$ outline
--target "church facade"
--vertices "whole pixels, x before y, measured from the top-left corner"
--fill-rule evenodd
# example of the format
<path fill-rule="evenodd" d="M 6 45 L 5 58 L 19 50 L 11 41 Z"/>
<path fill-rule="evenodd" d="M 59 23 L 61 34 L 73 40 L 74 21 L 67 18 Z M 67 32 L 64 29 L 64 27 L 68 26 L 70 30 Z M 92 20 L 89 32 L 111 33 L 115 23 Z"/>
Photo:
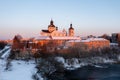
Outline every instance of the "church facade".
<path fill-rule="evenodd" d="M 42 30 L 40 34 L 42 35 L 40 36 L 52 36 L 56 37 L 54 36 L 59 37 L 72 36 L 73 38 L 74 34 L 74 27 L 73 29 L 72 24 L 70 24 L 70 28 L 68 30 L 68 34 L 67 31 L 64 29 L 61 31 L 58 30 L 58 27 L 55 26 L 53 20 L 51 20 L 49 25 L 48 26 L 48 30 Z"/>

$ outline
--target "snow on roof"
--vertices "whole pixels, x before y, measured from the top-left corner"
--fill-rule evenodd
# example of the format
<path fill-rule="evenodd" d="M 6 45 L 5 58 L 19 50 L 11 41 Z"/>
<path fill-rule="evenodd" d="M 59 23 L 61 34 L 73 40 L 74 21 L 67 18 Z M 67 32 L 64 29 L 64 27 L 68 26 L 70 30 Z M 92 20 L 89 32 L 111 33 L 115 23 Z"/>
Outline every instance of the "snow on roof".
<path fill-rule="evenodd" d="M 54 36 L 41 36 L 34 38 L 37 40 L 51 40 L 49 39 L 58 40 L 69 40 L 67 39 L 76 40 L 80 40 L 80 37 L 75 37 L 63 36 L 64 37 L 60 36 L 62 37 Z"/>
<path fill-rule="evenodd" d="M 70 40 L 67 42 L 81 42 L 81 40 Z"/>
<path fill-rule="evenodd" d="M 82 40 L 79 42 L 89 42 L 91 41 L 87 39 L 86 40 Z"/>
<path fill-rule="evenodd" d="M 109 41 L 107 39 L 101 38 L 89 38 L 85 40 L 81 40 L 84 42 L 97 41 Z"/>
<path fill-rule="evenodd" d="M 67 42 L 85 42 L 98 41 L 109 41 L 103 38 L 89 38 L 85 40 L 71 40 Z"/>
<path fill-rule="evenodd" d="M 67 39 L 76 40 L 80 40 L 80 37 L 73 37 L 66 36 L 62 37 L 52 37 L 52 39 L 61 39 L 59 40 L 63 39 L 62 40 L 66 39 L 67 41 Z"/>
<path fill-rule="evenodd" d="M 109 41 L 107 39 L 101 38 L 89 38 L 86 40 L 95 41 Z"/>
<path fill-rule="evenodd" d="M 39 36 L 34 39 L 38 40 L 49 40 L 51 38 L 48 36 Z"/>

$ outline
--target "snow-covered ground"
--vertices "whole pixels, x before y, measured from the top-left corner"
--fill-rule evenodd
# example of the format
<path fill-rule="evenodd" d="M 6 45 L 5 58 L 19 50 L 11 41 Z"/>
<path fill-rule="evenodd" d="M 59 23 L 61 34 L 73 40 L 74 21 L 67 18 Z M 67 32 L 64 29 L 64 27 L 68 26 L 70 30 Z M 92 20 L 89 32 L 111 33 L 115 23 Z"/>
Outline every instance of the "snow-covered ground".
<path fill-rule="evenodd" d="M 33 80 L 32 77 L 32 75 L 34 75 L 36 71 L 34 62 L 32 61 L 27 62 L 23 61 L 16 61 L 16 60 L 11 62 L 11 67 L 7 70 L 5 70 L 6 66 L 6 62 L 4 60 L 0 60 L 0 80 Z"/>
<path fill-rule="evenodd" d="M 35 67 L 36 65 L 34 60 L 31 60 L 27 62 L 26 61 L 18 60 L 14 60 L 10 61 L 10 65 L 8 69 L 6 69 L 7 64 L 9 60 L 6 59 L 9 57 L 10 51 L 11 50 L 10 47 L 6 46 L 8 47 L 5 47 L 2 51 L 6 49 L 8 50 L 4 51 L 4 53 L 1 53 L 4 55 L 1 55 L 2 60 L 1 58 L 0 61 L 0 80 L 34 80 L 32 77 L 37 71 Z M 38 80 L 43 80 L 39 74 L 39 78 L 41 78 Z"/>
<path fill-rule="evenodd" d="M 1 58 L 6 59 L 9 57 L 11 49 L 9 49 L 5 52 L 4 53 L 1 57 Z"/>

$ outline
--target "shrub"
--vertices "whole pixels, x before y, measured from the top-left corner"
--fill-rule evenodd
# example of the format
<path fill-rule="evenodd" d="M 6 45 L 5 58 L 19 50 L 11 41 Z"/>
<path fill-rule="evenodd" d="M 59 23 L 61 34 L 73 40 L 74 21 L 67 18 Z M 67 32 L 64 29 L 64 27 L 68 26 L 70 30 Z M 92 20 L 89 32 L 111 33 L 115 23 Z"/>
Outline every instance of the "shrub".
<path fill-rule="evenodd" d="M 56 61 L 55 58 L 56 57 L 48 57 L 46 58 L 40 58 L 40 59 L 37 66 L 38 72 L 38 73 L 42 73 L 40 74 L 45 78 L 49 78 L 47 79 L 53 78 L 53 74 L 54 74 L 54 78 L 55 76 L 54 72 L 55 74 L 57 70 L 58 71 L 60 71 L 57 73 L 63 73 L 64 71 L 64 67 L 62 63 L 61 65 L 61 63 Z M 57 77 L 57 76 L 56 75 L 56 77 Z"/>

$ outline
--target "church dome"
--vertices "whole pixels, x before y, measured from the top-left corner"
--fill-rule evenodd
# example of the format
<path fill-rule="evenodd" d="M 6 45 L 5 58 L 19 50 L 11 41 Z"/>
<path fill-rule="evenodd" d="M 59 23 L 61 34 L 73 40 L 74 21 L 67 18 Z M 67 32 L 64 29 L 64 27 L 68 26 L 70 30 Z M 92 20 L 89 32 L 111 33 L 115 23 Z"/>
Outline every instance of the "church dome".
<path fill-rule="evenodd" d="M 51 20 L 50 23 L 51 24 L 47 26 L 49 27 L 55 27 L 53 20 Z"/>
<path fill-rule="evenodd" d="M 72 29 L 74 30 L 74 27 L 73 29 L 72 24 L 70 24 L 70 26 L 69 30 Z"/>

